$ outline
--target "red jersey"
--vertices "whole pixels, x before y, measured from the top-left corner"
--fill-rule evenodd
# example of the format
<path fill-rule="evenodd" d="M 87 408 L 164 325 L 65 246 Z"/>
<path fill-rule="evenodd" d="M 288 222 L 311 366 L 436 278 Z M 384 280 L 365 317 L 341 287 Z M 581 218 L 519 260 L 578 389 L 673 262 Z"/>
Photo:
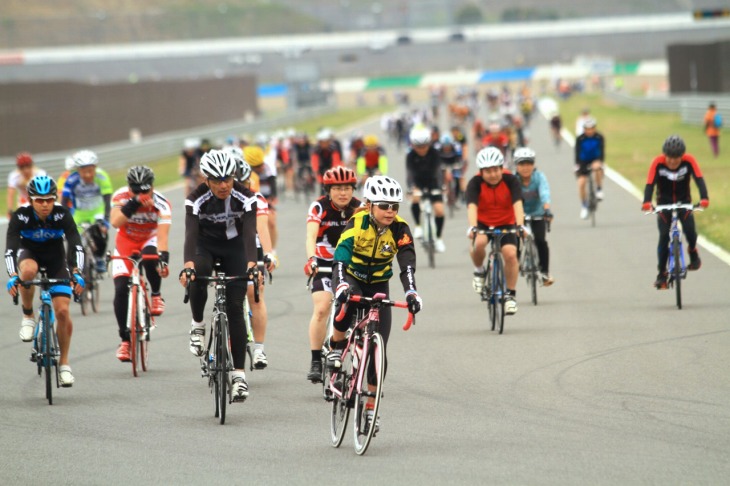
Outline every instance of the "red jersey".
<path fill-rule="evenodd" d="M 118 228 L 117 238 L 127 239 L 136 242 L 143 242 L 148 240 L 157 234 L 157 228 L 159 224 L 171 224 L 171 206 L 168 200 L 159 192 L 153 191 L 154 206 L 150 207 L 141 206 L 124 225 Z M 122 187 L 113 194 L 111 203 L 113 207 L 122 208 L 134 194 L 130 191 L 128 187 Z"/>
<path fill-rule="evenodd" d="M 469 182 L 466 189 L 466 198 L 467 204 L 477 204 L 477 221 L 483 225 L 492 227 L 510 225 L 515 225 L 514 203 L 522 199 L 522 193 L 518 178 L 511 174 L 505 173 L 500 182 L 494 187 L 489 186 L 479 175 L 473 177 Z"/>

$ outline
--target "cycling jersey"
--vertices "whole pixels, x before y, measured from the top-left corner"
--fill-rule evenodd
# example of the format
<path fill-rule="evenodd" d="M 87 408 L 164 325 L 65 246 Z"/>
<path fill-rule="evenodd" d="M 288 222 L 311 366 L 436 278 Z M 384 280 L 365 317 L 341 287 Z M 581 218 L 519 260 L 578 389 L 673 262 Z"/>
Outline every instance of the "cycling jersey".
<path fill-rule="evenodd" d="M 334 273 L 342 282 L 345 273 L 366 284 L 382 282 L 387 282 L 393 275 L 392 265 L 393 259 L 397 257 L 401 271 L 400 276 L 404 291 L 416 290 L 414 273 L 416 257 L 412 234 L 406 221 L 399 216 L 387 227 L 383 233 L 379 234 L 367 211 L 361 211 L 353 216 L 347 224 L 341 236 L 335 251 L 334 260 L 337 267 Z"/>
<path fill-rule="evenodd" d="M 22 252 L 27 249 L 34 255 L 42 256 L 48 261 L 62 262 L 64 253 L 69 268 L 82 270 L 84 265 L 84 254 L 80 236 L 76 225 L 68 209 L 59 204 L 55 204 L 52 211 L 44 222 L 40 220 L 31 206 L 27 205 L 21 207 L 14 213 L 9 222 L 6 239 L 5 263 L 9 275 L 17 273 L 17 260 L 22 259 Z M 64 246 L 64 237 L 68 242 L 68 251 Z"/>
<path fill-rule="evenodd" d="M 510 139 L 508 135 L 500 131 L 498 134 L 487 133 L 482 139 L 482 147 L 488 147 L 490 146 L 498 148 L 502 153 L 504 155 L 506 155 L 506 150 L 510 145 Z"/>
<path fill-rule="evenodd" d="M 334 146 L 331 145 L 324 149 L 321 146 L 317 145 L 312 152 L 311 157 L 311 161 L 312 167 L 318 176 L 318 180 L 321 182 L 323 174 L 331 168 L 342 165 L 341 155 L 336 151 Z"/>
<path fill-rule="evenodd" d="M 62 191 L 62 198 L 71 201 L 73 208 L 72 210 L 75 222 L 79 224 L 86 222 L 94 223 L 96 219 L 102 218 L 108 220 L 110 207 L 107 209 L 106 199 L 108 201 L 113 192 L 110 178 L 104 170 L 97 168 L 95 177 L 93 182 L 88 184 L 84 182 L 78 172 L 74 172 L 68 176 Z"/>
<path fill-rule="evenodd" d="M 700 192 L 700 199 L 708 199 L 708 191 L 700 168 L 695 158 L 689 154 L 684 154 L 677 169 L 672 170 L 666 165 L 666 155 L 659 155 L 653 161 L 649 171 L 644 194 L 644 203 L 651 202 L 654 186 L 657 186 L 656 204 L 660 205 L 678 203 L 691 203 L 690 181 L 693 177 Z"/>
<path fill-rule="evenodd" d="M 170 225 L 172 220 L 170 202 L 160 193 L 154 190 L 152 195 L 154 206 L 148 207 L 143 205 L 128 219 L 126 223 L 118 228 L 117 239 L 127 239 L 137 242 L 143 242 L 148 240 L 157 234 L 157 228 L 159 224 L 165 224 Z M 117 190 L 112 197 L 112 206 L 121 209 L 134 195 L 126 186 Z"/>
<path fill-rule="evenodd" d="M 445 151 L 442 146 L 438 148 L 438 153 L 442 164 L 452 169 L 455 169 L 461 167 L 463 161 L 462 160 L 461 147 L 455 144 L 453 144 L 451 151 Z"/>
<path fill-rule="evenodd" d="M 293 145 L 294 151 L 297 161 L 299 165 L 307 165 L 310 163 L 311 155 L 311 145 L 308 140 L 304 140 L 298 142 Z"/>
<path fill-rule="evenodd" d="M 259 192 L 269 200 L 274 201 L 277 196 L 276 176 L 272 171 L 270 165 L 265 164 L 260 167 L 263 167 L 260 172 L 253 172 L 251 176 L 256 175 L 257 182 L 256 186 L 257 192 Z"/>
<path fill-rule="evenodd" d="M 255 238 L 256 238 L 256 221 L 257 203 L 255 194 L 236 180 L 233 184 L 231 195 L 224 200 L 217 198 L 205 183 L 200 185 L 186 198 L 185 204 L 186 212 L 184 255 L 184 262 L 193 261 L 199 240 L 209 246 L 216 247 L 226 247 L 239 244 L 244 253 L 246 262 L 257 262 Z"/>
<path fill-rule="evenodd" d="M 352 198 L 348 206 L 341 210 L 335 206 L 329 196 L 322 196 L 311 204 L 308 212 L 307 223 L 314 222 L 320 226 L 317 235 L 315 249 L 315 256 L 319 259 L 330 263 L 334 257 L 336 244 L 339 240 L 343 230 L 352 216 L 356 208 L 360 207 L 361 203 L 357 198 Z"/>
<path fill-rule="evenodd" d="M 387 174 L 388 166 L 388 160 L 384 150 L 382 147 L 378 147 L 374 150 L 364 149 L 361 150 L 357 159 L 357 173 L 361 175 L 365 174 L 374 175 L 377 170 L 383 175 Z"/>
<path fill-rule="evenodd" d="M 514 209 L 514 203 L 522 199 L 522 192 L 518 178 L 514 174 L 504 173 L 501 181 L 494 187 L 489 186 L 480 175 L 474 176 L 469 182 L 466 189 L 466 198 L 467 204 L 477 204 L 477 219 L 479 223 L 489 227 L 512 225 L 516 224 Z"/>
<path fill-rule="evenodd" d="M 10 189 L 16 189 L 17 193 L 17 201 L 18 207 L 28 203 L 29 201 L 26 188 L 29 181 L 34 177 L 40 175 L 46 175 L 45 171 L 37 167 L 33 167 L 32 172 L 29 179 L 25 180 L 21 172 L 17 169 L 11 171 L 8 175 L 7 187 Z M 10 211 L 12 208 L 8 208 Z"/>
<path fill-rule="evenodd" d="M 435 147 L 430 146 L 428 150 L 424 156 L 420 156 L 415 150 L 411 150 L 406 157 L 407 183 L 408 187 L 416 187 L 420 189 L 440 189 L 442 176 L 441 169 L 441 159 L 438 152 Z"/>
<path fill-rule="evenodd" d="M 543 216 L 545 212 L 544 208 L 544 204 L 551 202 L 550 191 L 549 185 L 547 179 L 543 173 L 536 169 L 533 172 L 528 185 L 520 184 L 522 194 L 524 211 L 526 215 L 535 216 Z"/>
<path fill-rule="evenodd" d="M 577 138 L 575 144 L 575 160 L 576 164 L 586 164 L 598 160 L 602 162 L 605 159 L 604 138 L 600 133 L 597 132 L 591 136 L 588 136 L 584 133 Z"/>

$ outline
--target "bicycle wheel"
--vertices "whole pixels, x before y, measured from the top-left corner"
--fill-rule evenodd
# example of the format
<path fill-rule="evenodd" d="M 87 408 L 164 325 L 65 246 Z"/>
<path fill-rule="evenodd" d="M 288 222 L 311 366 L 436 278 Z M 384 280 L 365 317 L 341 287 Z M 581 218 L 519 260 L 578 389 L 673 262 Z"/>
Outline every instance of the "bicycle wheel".
<path fill-rule="evenodd" d="M 230 389 L 228 379 L 229 375 L 228 370 L 229 363 L 227 343 L 228 343 L 228 325 L 226 316 L 221 314 L 218 319 L 218 337 L 216 351 L 217 381 L 217 398 L 219 405 L 220 415 L 219 420 L 221 425 L 225 424 L 226 407 L 229 400 Z"/>
<path fill-rule="evenodd" d="M 331 403 L 330 437 L 332 446 L 336 448 L 340 446 L 343 440 L 349 416 L 351 406 L 348 402 L 349 390 L 352 374 L 354 373 L 352 359 L 352 349 L 348 349 L 344 354 L 342 358 L 342 365 L 340 371 L 332 375 L 332 380 L 327 381 L 326 387 L 330 386 L 330 381 L 332 385 L 342 392 L 341 398 L 336 394 L 330 391 Z"/>
<path fill-rule="evenodd" d="M 537 253 L 534 242 L 531 239 L 526 246 L 528 271 L 526 273 L 526 277 L 530 286 L 533 305 L 538 305 L 537 292 L 537 286 L 539 277 L 539 273 L 537 263 Z"/>
<path fill-rule="evenodd" d="M 435 268 L 435 244 L 434 231 L 432 219 L 432 215 L 429 213 L 425 215 L 426 223 L 426 247 L 428 255 L 429 267 L 431 268 Z"/>
<path fill-rule="evenodd" d="M 363 455 L 366 451 L 375 432 L 382 392 L 382 387 L 385 371 L 385 348 L 383 340 L 380 334 L 376 332 L 371 337 L 368 354 L 360 365 L 364 371 L 363 387 L 368 389 L 357 393 L 355 403 L 355 421 L 353 425 L 355 452 L 359 455 Z M 374 399 L 372 409 L 374 418 L 372 426 L 367 427 L 367 409 L 366 405 L 370 399 Z M 374 367 L 375 390 L 371 392 L 368 377 L 370 367 Z"/>
<path fill-rule="evenodd" d="M 85 279 L 86 285 L 80 296 L 79 302 L 81 309 L 82 315 L 86 316 L 88 314 L 91 302 L 92 296 L 92 291 L 91 289 L 93 285 L 91 270 L 90 266 L 87 265 L 83 271 L 83 278 Z"/>
<path fill-rule="evenodd" d="M 679 238 L 675 236 L 672 241 L 672 252 L 673 262 L 672 277 L 674 282 L 676 297 L 676 304 L 678 309 L 682 309 L 681 287 L 682 273 L 681 254 L 682 250 Z"/>
<path fill-rule="evenodd" d="M 144 292 L 138 292 L 138 310 L 137 329 L 138 335 L 137 339 L 138 345 L 138 357 L 142 371 L 146 372 L 148 368 L 148 356 L 150 332 L 150 319 L 151 317 L 146 302 L 146 298 Z"/>
<path fill-rule="evenodd" d="M 495 256 L 493 272 L 492 274 L 493 278 L 492 286 L 493 290 L 494 314 L 493 313 L 492 330 L 498 329 L 501 335 L 503 331 L 505 312 L 504 313 L 506 289 L 504 273 L 504 263 L 501 253 L 497 253 Z"/>
<path fill-rule="evenodd" d="M 92 269 L 91 288 L 90 286 L 91 294 L 90 299 L 91 307 L 94 313 L 98 313 L 100 306 L 100 288 L 99 281 L 100 281 L 95 269 Z"/>
<path fill-rule="evenodd" d="M 133 376 L 138 377 L 138 371 L 137 362 L 138 356 L 137 344 L 138 338 L 137 328 L 138 314 L 137 307 L 138 303 L 137 296 L 138 289 L 135 285 L 131 285 L 129 292 L 127 325 L 127 327 L 129 333 L 130 345 L 130 359 L 132 366 Z"/>
<path fill-rule="evenodd" d="M 596 221 L 597 199 L 595 193 L 594 187 L 593 178 L 592 174 L 589 174 L 589 210 L 591 222 L 591 226 L 594 227 L 596 226 Z"/>
<path fill-rule="evenodd" d="M 50 321 L 51 318 L 49 308 L 44 304 L 42 311 L 42 355 L 42 359 L 45 378 L 46 395 L 49 405 L 53 405 L 52 389 L 51 368 L 53 365 L 52 361 L 53 357 L 52 350 L 52 335 L 53 331 L 51 322 Z"/>
<path fill-rule="evenodd" d="M 493 324 L 490 330 L 494 330 L 494 326 L 495 308 L 493 296 L 492 273 L 492 257 L 490 256 L 487 261 L 486 274 L 482 294 L 482 300 L 487 302 L 489 322 Z"/>

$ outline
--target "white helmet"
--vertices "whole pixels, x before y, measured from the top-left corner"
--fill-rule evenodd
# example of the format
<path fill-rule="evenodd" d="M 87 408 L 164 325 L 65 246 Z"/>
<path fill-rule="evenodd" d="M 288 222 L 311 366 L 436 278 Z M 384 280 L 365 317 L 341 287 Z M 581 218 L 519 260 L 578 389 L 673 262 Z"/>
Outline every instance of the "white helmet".
<path fill-rule="evenodd" d="M 481 150 L 480 150 L 476 157 L 476 164 L 479 169 L 489 168 L 492 167 L 503 166 L 504 162 L 504 158 L 501 152 L 498 148 L 494 147 L 487 147 Z"/>
<path fill-rule="evenodd" d="M 211 150 L 204 154 L 200 161 L 200 170 L 206 177 L 216 179 L 223 179 L 234 175 L 236 168 L 236 163 L 233 158 L 228 152 L 221 150 Z"/>
<path fill-rule="evenodd" d="M 415 127 L 411 130 L 409 135 L 410 141 L 412 145 L 425 145 L 430 144 L 432 139 L 431 130 L 426 127 L 421 126 L 419 127 Z"/>
<path fill-rule="evenodd" d="M 244 182 L 250 178 L 252 171 L 251 166 L 242 159 L 238 163 L 238 179 L 240 182 Z"/>
<path fill-rule="evenodd" d="M 82 150 L 77 152 L 73 155 L 74 163 L 75 167 L 82 167 L 94 165 L 98 165 L 98 158 L 96 154 L 92 151 L 88 150 Z"/>
<path fill-rule="evenodd" d="M 243 161 L 243 151 L 240 147 L 235 145 L 227 146 L 221 149 L 226 152 L 233 158 L 235 162 Z"/>
<path fill-rule="evenodd" d="M 514 164 L 518 164 L 522 162 L 530 162 L 534 163 L 536 155 L 534 151 L 527 147 L 523 147 L 516 149 L 513 155 Z"/>
<path fill-rule="evenodd" d="M 399 183 L 394 179 L 390 177 L 381 175 L 376 175 L 367 179 L 364 185 L 363 192 L 363 197 L 371 202 L 402 202 L 403 198 L 403 192 Z"/>
<path fill-rule="evenodd" d="M 70 171 L 75 167 L 75 161 L 73 157 L 74 156 L 67 156 L 65 159 L 65 170 Z"/>
<path fill-rule="evenodd" d="M 191 150 L 199 148 L 201 144 L 201 140 L 198 138 L 186 138 L 183 142 L 183 146 L 184 150 Z"/>
<path fill-rule="evenodd" d="M 319 142 L 324 141 L 329 141 L 331 137 L 331 133 L 328 128 L 323 128 L 318 132 L 316 136 L 316 140 Z"/>

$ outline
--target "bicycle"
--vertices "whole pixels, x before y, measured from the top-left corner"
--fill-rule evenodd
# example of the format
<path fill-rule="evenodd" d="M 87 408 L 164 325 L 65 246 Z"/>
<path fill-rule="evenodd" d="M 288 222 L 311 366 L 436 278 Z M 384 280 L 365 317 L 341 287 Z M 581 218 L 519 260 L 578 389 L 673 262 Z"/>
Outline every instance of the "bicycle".
<path fill-rule="evenodd" d="M 592 169 L 589 164 L 586 168 L 587 174 L 587 181 L 588 185 L 587 192 L 587 208 L 589 212 L 589 218 L 591 222 L 591 226 L 594 227 L 596 226 L 596 214 L 599 200 L 596 195 L 594 178 Z"/>
<path fill-rule="evenodd" d="M 385 371 L 385 347 L 383 339 L 378 330 L 380 318 L 380 309 L 384 306 L 407 308 L 407 302 L 387 300 L 385 294 L 378 293 L 371 297 L 365 297 L 357 295 L 349 295 L 349 302 L 367 304 L 362 307 L 358 307 L 354 325 L 348 332 L 347 343 L 342 356 L 340 369 L 332 373 L 329 384 L 332 395 L 330 429 L 332 446 L 336 448 L 341 445 L 351 409 L 355 410 L 353 429 L 355 451 L 359 456 L 365 453 L 375 433 L 375 427 L 382 395 L 382 387 Z M 367 426 L 366 404 L 370 398 L 374 400 L 372 411 L 373 415 L 373 423 L 371 427 Z M 402 329 L 408 330 L 415 321 L 413 314 L 409 313 L 408 318 Z M 344 316 L 347 304 L 343 304 L 336 318 L 339 322 Z M 374 391 L 371 391 L 367 375 L 374 376 Z"/>
<path fill-rule="evenodd" d="M 297 193 L 302 193 L 304 202 L 309 201 L 315 192 L 316 181 L 316 177 L 313 170 L 308 162 L 304 164 L 300 164 L 297 170 L 297 175 L 295 183 L 295 189 Z"/>
<path fill-rule="evenodd" d="M 128 285 L 129 292 L 127 316 L 127 328 L 130 340 L 130 359 L 134 378 L 138 376 L 138 362 L 143 372 L 148 370 L 149 360 L 149 344 L 151 332 L 155 327 L 154 317 L 150 313 L 151 302 L 147 284 L 143 278 L 140 269 L 141 261 L 159 261 L 159 255 L 134 253 L 128 257 L 113 255 L 108 252 L 106 261 L 119 260 L 132 263 L 132 268 Z"/>
<path fill-rule="evenodd" d="M 436 196 L 442 193 L 437 190 L 432 191 L 426 190 L 420 190 L 416 189 L 413 194 L 420 197 L 419 203 L 421 208 L 421 213 L 424 229 L 421 241 L 423 247 L 427 253 L 430 268 L 435 268 L 435 256 L 436 250 L 435 246 L 436 240 L 436 228 L 435 221 L 431 199 L 431 195 Z"/>
<path fill-rule="evenodd" d="M 332 395 L 329 389 L 329 383 L 331 376 L 331 371 L 326 365 L 326 356 L 330 351 L 329 341 L 333 331 L 336 308 L 337 301 L 332 296 L 330 312 L 327 319 L 325 338 L 322 344 L 321 357 L 321 370 L 322 368 L 321 381 L 323 389 L 322 393 L 324 400 L 328 402 L 332 400 Z M 317 273 L 332 274 L 332 267 L 317 267 Z M 311 283 L 315 275 L 314 273 L 308 277 L 306 289 L 311 290 Z"/>
<path fill-rule="evenodd" d="M 41 290 L 40 295 L 41 305 L 39 311 L 39 320 L 35 327 L 30 361 L 36 363 L 38 375 L 45 373 L 45 381 L 46 395 L 49 405 L 53 405 L 52 388 L 52 374 L 55 375 L 56 388 L 60 387 L 58 365 L 60 357 L 60 348 L 56 331 L 55 315 L 53 310 L 50 289 L 56 285 L 72 285 L 73 280 L 65 279 L 47 278 L 46 267 L 39 267 L 39 277 L 29 281 L 19 281 L 18 285 L 27 288 L 38 286 Z M 13 299 L 14 304 L 18 305 L 19 295 L 15 295 Z M 78 296 L 73 295 L 76 301 Z"/>
<path fill-rule="evenodd" d="M 253 354 L 255 341 L 254 339 L 252 323 L 253 321 L 253 313 L 249 303 L 248 292 L 244 297 L 244 323 L 246 327 L 247 342 L 246 347 L 246 352 L 249 358 L 250 367 L 250 371 L 252 371 L 259 368 L 254 367 L 253 360 Z M 267 261 L 257 261 L 257 265 L 259 272 L 264 274 L 264 280 L 267 274 L 268 275 L 270 284 L 273 280 L 273 274 L 266 270 Z M 257 287 L 254 291 L 260 291 Z M 258 298 L 256 300 L 258 303 Z"/>
<path fill-rule="evenodd" d="M 255 302 L 259 301 L 258 288 L 258 274 L 257 270 L 248 275 L 242 276 L 228 276 L 220 269 L 220 261 L 215 261 L 214 266 L 214 276 L 195 276 L 195 279 L 212 284 L 215 289 L 215 296 L 211 324 L 211 328 L 206 349 L 200 359 L 201 371 L 201 376 L 208 379 L 208 384 L 215 401 L 215 416 L 222 426 L 225 422 L 227 404 L 235 402 L 232 396 L 232 385 L 229 374 L 234 370 L 230 342 L 230 337 L 226 307 L 226 290 L 227 284 L 232 282 L 254 280 L 254 286 Z M 189 283 L 185 290 L 184 303 L 189 302 Z"/>
<path fill-rule="evenodd" d="M 489 237 L 490 251 L 487 257 L 487 262 L 485 282 L 482 288 L 481 299 L 483 302 L 487 302 L 492 331 L 498 328 L 499 334 L 503 334 L 505 313 L 505 304 L 507 293 L 503 257 L 501 251 L 501 239 L 506 234 L 514 234 L 518 233 L 518 229 L 506 229 L 491 228 L 483 230 L 476 230 L 475 234 L 484 234 Z M 474 246 L 476 238 L 471 242 Z"/>
<path fill-rule="evenodd" d="M 526 279 L 527 283 L 530 288 L 532 301 L 534 305 L 538 305 L 537 290 L 538 282 L 541 287 L 543 284 L 540 268 L 539 257 L 533 234 L 528 232 L 523 240 L 524 244 L 520 257 L 519 272 Z M 525 225 L 532 227 L 532 221 L 540 221 L 545 219 L 541 216 L 535 216 L 525 215 Z M 550 232 L 550 223 L 547 219 L 547 231 Z"/>
<path fill-rule="evenodd" d="M 99 309 L 100 291 L 98 283 L 103 279 L 102 275 L 98 273 L 94 264 L 96 260 L 94 253 L 96 246 L 91 234 L 92 228 L 99 224 L 82 223 L 81 227 L 82 229 L 81 240 L 84 253 L 84 258 L 87 263 L 84 267 L 82 275 L 86 283 L 85 287 L 79 299 L 82 315 L 86 316 L 89 312 L 89 305 L 94 313 L 97 313 Z"/>
<path fill-rule="evenodd" d="M 695 211 L 703 211 L 702 207 L 697 204 L 678 204 L 658 205 L 652 210 L 644 214 L 656 214 L 667 211 L 671 211 L 671 217 L 669 251 L 669 256 L 667 270 L 668 275 L 667 286 L 675 288 L 676 300 L 676 304 L 678 309 L 682 310 L 681 281 L 687 277 L 687 268 L 684 255 L 681 232 L 679 225 L 678 210 Z"/>

